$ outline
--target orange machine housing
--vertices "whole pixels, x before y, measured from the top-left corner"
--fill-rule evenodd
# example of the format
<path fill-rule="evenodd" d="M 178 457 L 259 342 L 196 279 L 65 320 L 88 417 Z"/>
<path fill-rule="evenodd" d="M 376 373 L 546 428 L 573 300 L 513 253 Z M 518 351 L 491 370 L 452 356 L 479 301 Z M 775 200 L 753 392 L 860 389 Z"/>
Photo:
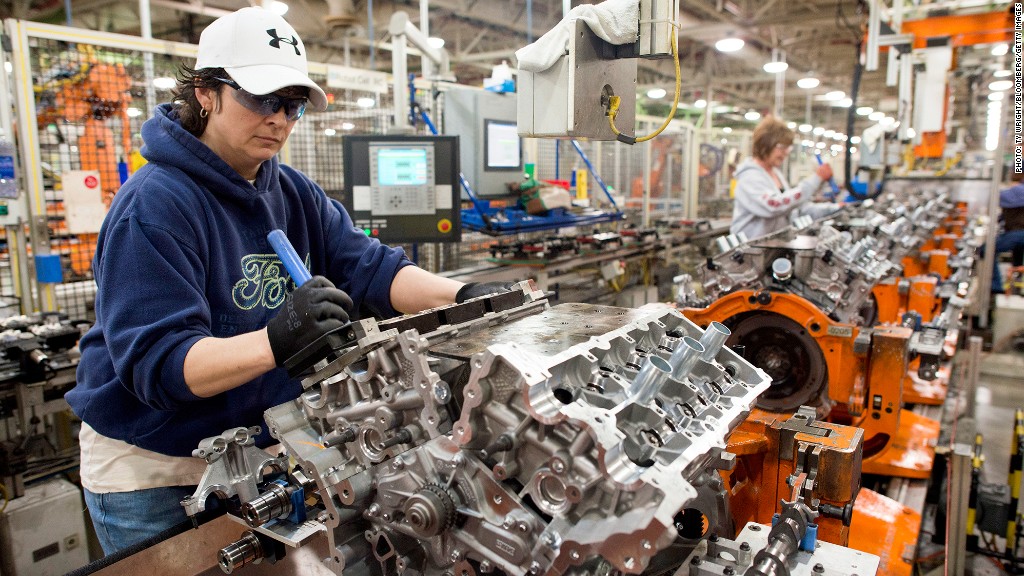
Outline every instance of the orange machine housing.
<path fill-rule="evenodd" d="M 863 429 L 822 422 L 802 423 L 798 417 L 782 419 L 777 415 L 755 409 L 748 418 L 733 431 L 727 443 L 727 450 L 737 456 L 734 469 L 722 473 L 730 495 L 730 508 L 737 527 L 752 521 L 770 525 L 773 514 L 781 512 L 780 501 L 794 501 L 794 489 L 809 487 L 806 483 L 794 487 L 794 480 L 806 474 L 811 478 L 810 490 L 804 494 L 842 511 L 851 510 L 860 488 Z M 818 519 L 818 537 L 835 544 L 846 545 L 849 537 L 849 516 L 844 524 L 842 517 L 831 516 Z"/>
<path fill-rule="evenodd" d="M 865 473 L 914 478 L 928 478 L 934 456 L 933 442 L 938 436 L 938 423 L 902 408 L 902 393 L 908 370 L 909 341 L 913 330 L 900 326 L 885 326 L 866 331 L 856 326 L 833 321 L 807 300 L 791 294 L 739 291 L 723 297 L 704 309 L 683 309 L 684 315 L 703 328 L 715 320 L 729 326 L 732 320 L 746 313 L 775 314 L 792 320 L 815 342 L 826 370 L 825 388 L 816 409 L 819 415 L 831 421 L 864 429 L 863 469 Z M 791 406 L 788 411 L 776 414 L 779 419 L 791 415 L 799 406 Z M 727 343 L 735 346 L 735 333 Z"/>

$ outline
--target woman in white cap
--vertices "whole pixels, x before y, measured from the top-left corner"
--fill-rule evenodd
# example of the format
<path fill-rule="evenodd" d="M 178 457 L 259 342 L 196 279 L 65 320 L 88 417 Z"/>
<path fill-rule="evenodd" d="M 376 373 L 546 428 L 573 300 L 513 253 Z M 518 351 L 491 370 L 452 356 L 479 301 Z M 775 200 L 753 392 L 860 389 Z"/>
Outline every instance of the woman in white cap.
<path fill-rule="evenodd" d="M 344 325 L 353 310 L 368 309 L 384 317 L 421 310 L 500 290 L 498 284 L 465 284 L 436 276 L 412 265 L 401 250 L 384 246 L 355 228 L 345 210 L 302 173 L 278 162 L 277 154 L 306 109 L 326 110 L 327 95 L 308 75 L 305 46 L 285 19 L 261 8 L 245 8 L 214 21 L 201 35 L 195 69 L 183 67 L 173 103 L 161 105 L 143 127 L 145 165 L 118 192 L 102 227 L 93 266 L 97 284 L 96 323 L 82 339 L 77 386 L 65 396 L 81 420 L 81 475 L 88 506 L 101 543 L 108 554 L 171 529 L 188 519 L 179 501 L 191 494 L 205 469 L 205 461 L 190 456 L 201 440 L 234 427 L 262 425 L 258 446 L 272 443 L 262 419 L 263 410 L 298 397 L 302 387 L 281 368 L 284 361 L 327 332 Z M 273 229 L 283 229 L 314 278 L 297 288 L 265 238 Z"/>

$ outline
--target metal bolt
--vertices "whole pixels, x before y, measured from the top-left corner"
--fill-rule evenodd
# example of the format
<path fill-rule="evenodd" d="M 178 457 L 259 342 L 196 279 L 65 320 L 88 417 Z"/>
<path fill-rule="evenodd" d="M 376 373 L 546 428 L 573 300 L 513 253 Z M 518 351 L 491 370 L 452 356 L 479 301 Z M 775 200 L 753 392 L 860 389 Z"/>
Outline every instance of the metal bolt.
<path fill-rule="evenodd" d="M 433 390 L 435 399 L 438 403 L 443 404 L 447 403 L 451 397 L 450 389 L 444 381 L 435 384 Z"/>
<path fill-rule="evenodd" d="M 700 565 L 702 562 L 700 558 L 701 557 L 694 557 L 692 558 L 691 563 L 693 565 Z"/>
<path fill-rule="evenodd" d="M 735 570 L 733 568 L 729 567 L 725 567 L 723 570 L 723 574 L 727 576 L 731 576 L 735 574 Z"/>
<path fill-rule="evenodd" d="M 479 569 L 481 573 L 489 573 L 493 571 L 494 567 L 491 562 L 485 559 L 481 561 L 479 565 Z"/>
<path fill-rule="evenodd" d="M 453 550 L 450 556 L 452 562 L 457 562 L 461 560 L 462 558 L 462 552 L 459 550 Z"/>
<path fill-rule="evenodd" d="M 558 474 L 564 473 L 565 469 L 565 464 L 562 460 L 558 459 L 554 459 L 551 464 L 552 471 Z"/>
<path fill-rule="evenodd" d="M 819 574 L 824 573 L 825 570 L 823 565 L 821 563 L 817 563 L 813 568 L 813 572 Z"/>
<path fill-rule="evenodd" d="M 535 562 L 532 562 L 529 568 L 529 573 L 532 574 L 538 574 L 541 568 L 539 562 L 533 561 Z"/>
<path fill-rule="evenodd" d="M 580 558 L 580 554 L 577 550 L 573 550 L 572 552 L 571 550 L 570 556 L 573 560 L 577 560 Z"/>
<path fill-rule="evenodd" d="M 505 518 L 502 525 L 504 529 L 510 529 L 514 526 L 515 522 L 514 518 L 510 515 L 509 515 L 505 517 Z"/>
<path fill-rule="evenodd" d="M 381 508 L 379 504 L 374 503 L 369 506 L 367 510 L 367 515 L 371 517 L 375 517 L 379 516 L 381 512 Z"/>
<path fill-rule="evenodd" d="M 751 550 L 750 549 L 750 545 L 746 542 L 742 542 L 740 546 L 740 550 L 747 551 Z"/>

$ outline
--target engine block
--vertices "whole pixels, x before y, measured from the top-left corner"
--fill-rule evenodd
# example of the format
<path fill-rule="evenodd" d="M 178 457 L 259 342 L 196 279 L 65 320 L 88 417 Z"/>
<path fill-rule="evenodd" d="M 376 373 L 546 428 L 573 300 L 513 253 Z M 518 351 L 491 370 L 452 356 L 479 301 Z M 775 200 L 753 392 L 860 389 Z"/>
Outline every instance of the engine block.
<path fill-rule="evenodd" d="M 296 547 L 325 532 L 331 553 L 328 563 L 336 574 L 472 575 L 477 573 L 589 575 L 665 571 L 679 565 L 708 530 L 732 528 L 718 469 L 730 467 L 732 456 L 724 451 L 726 436 L 741 422 L 771 379 L 723 345 L 729 330 L 715 323 L 704 332 L 673 309 L 637 310 L 582 304 L 550 305 L 524 281 L 513 292 L 388 321 L 362 320 L 303 380 L 303 396 L 267 411 L 264 418 L 293 466 L 251 445 L 251 432 L 230 431 L 205 443 L 195 454 L 208 460 L 207 475 L 193 497 L 182 502 L 191 516 L 203 510 L 212 493 L 236 503 L 229 512 L 252 528 L 252 533 L 221 551 L 220 563 L 225 572 L 271 555 L 273 541 Z"/>
<path fill-rule="evenodd" d="M 871 297 L 873 287 L 884 279 L 901 275 L 903 258 L 914 253 L 929 239 L 951 206 L 943 194 L 922 194 L 907 206 L 889 198 L 845 206 L 835 214 L 817 221 L 805 217 L 797 218 L 792 226 L 761 238 L 740 242 L 732 237 L 716 243 L 724 250 L 697 270 L 698 286 L 692 286 L 692 277 L 680 277 L 679 304 L 684 307 L 702 308 L 726 294 L 740 290 L 775 290 L 792 293 L 808 300 L 834 320 L 859 325 L 872 323 Z"/>

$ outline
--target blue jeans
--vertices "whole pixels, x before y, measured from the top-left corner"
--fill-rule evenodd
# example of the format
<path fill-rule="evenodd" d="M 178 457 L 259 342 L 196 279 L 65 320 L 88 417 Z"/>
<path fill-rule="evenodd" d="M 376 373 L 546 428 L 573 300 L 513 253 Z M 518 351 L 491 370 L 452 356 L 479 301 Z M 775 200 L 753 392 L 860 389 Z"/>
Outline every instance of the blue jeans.
<path fill-rule="evenodd" d="M 98 538 L 104 552 L 108 555 L 151 537 L 188 519 L 184 509 L 179 502 L 194 493 L 195 487 L 178 486 L 157 488 L 117 493 L 95 494 L 87 490 L 83 490 L 87 506 Z"/>
<path fill-rule="evenodd" d="M 1004 288 L 998 262 L 999 261 L 998 254 L 1005 252 L 1013 252 L 1013 266 L 1021 265 L 1020 259 L 1020 255 L 1024 250 L 1024 230 L 1012 230 L 1001 234 L 997 236 L 995 244 L 995 250 L 996 256 L 994 260 L 994 266 L 991 289 L 993 293 L 1000 293 L 1004 292 Z"/>

